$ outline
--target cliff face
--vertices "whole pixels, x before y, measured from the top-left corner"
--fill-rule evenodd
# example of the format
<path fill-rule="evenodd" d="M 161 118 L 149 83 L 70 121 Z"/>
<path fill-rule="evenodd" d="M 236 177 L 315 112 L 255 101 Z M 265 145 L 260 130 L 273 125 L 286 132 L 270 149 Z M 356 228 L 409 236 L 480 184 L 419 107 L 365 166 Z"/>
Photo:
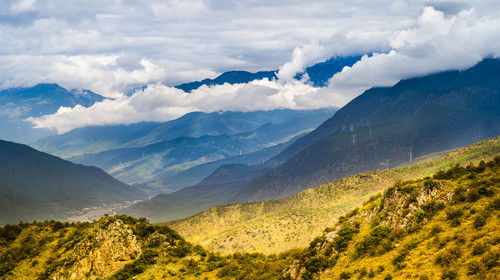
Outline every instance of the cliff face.
<path fill-rule="evenodd" d="M 59 268 L 50 278 L 55 280 L 72 279 L 94 279 L 107 277 L 112 275 L 129 263 L 141 256 L 142 250 L 137 238 L 129 225 L 124 224 L 122 220 L 116 220 L 103 228 L 99 225 L 95 226 L 90 230 L 86 239 L 78 243 L 73 250 L 65 253 L 73 258 L 74 262 L 73 264 L 63 268 Z"/>

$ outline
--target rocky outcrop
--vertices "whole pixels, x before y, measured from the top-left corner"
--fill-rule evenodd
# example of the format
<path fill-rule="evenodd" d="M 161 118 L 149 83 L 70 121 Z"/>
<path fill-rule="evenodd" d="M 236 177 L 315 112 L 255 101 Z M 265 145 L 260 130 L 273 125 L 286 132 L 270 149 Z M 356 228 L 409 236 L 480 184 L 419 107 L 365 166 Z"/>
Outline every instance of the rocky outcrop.
<path fill-rule="evenodd" d="M 75 246 L 74 250 L 68 253 L 67 257 L 70 261 L 66 263 L 67 267 L 59 268 L 50 278 L 55 280 L 78 279 L 94 279 L 111 276 L 126 265 L 139 257 L 142 252 L 141 247 L 137 238 L 129 225 L 124 224 L 122 220 L 118 219 L 109 223 L 100 223 L 91 229 L 87 237 Z"/>

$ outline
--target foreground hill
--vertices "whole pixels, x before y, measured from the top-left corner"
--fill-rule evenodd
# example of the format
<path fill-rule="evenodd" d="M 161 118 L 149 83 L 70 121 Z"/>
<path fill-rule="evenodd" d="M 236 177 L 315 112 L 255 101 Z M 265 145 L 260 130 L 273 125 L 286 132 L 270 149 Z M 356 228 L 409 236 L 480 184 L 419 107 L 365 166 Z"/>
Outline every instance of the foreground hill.
<path fill-rule="evenodd" d="M 62 219 L 81 210 L 86 207 L 91 207 L 140 199 L 144 197 L 144 192 L 120 182 L 110 176 L 99 168 L 74 164 L 51 155 L 37 151 L 27 146 L 0 140 L 0 214 L 0 224 L 16 222 L 20 220 Z"/>
<path fill-rule="evenodd" d="M 327 228 L 321 236 L 313 240 L 307 249 L 296 249 L 279 255 L 243 254 L 221 256 L 189 243 L 167 226 L 151 225 L 144 219 L 136 219 L 125 216 L 105 217 L 93 223 L 70 224 L 51 222 L 11 225 L 0 228 L 0 276 L 4 279 L 240 279 L 405 279 L 496 279 L 500 271 L 498 238 L 500 231 L 499 215 L 500 205 L 499 188 L 500 156 L 488 163 L 482 162 L 478 166 L 457 167 L 437 173 L 432 177 L 398 183 L 386 190 L 383 195 L 374 196 L 360 208 L 339 219 L 334 227 Z"/>
<path fill-rule="evenodd" d="M 0 90 L 0 138 L 13 141 L 28 143 L 45 136 L 55 133 L 47 129 L 35 129 L 31 123 L 24 120 L 30 117 L 39 117 L 43 115 L 55 113 L 61 106 L 68 107 L 73 107 L 77 105 L 88 107 L 106 98 L 89 90 L 68 90 L 56 84 L 39 84 L 32 87 L 20 88 L 13 88 L 4 90 Z"/>
<path fill-rule="evenodd" d="M 221 166 L 206 178 L 194 186 L 183 188 L 177 191 L 166 194 L 159 194 L 149 200 L 145 200 L 132 205 L 125 209 L 119 212 L 138 217 L 146 217 L 155 222 L 165 221 L 183 218 L 205 210 L 215 205 L 222 205 L 235 202 L 231 199 L 237 193 L 241 186 L 246 184 L 251 180 L 261 175 L 269 169 L 260 165 L 254 166 L 250 166 L 242 164 L 232 164 Z"/>
<path fill-rule="evenodd" d="M 249 184 L 239 195 L 239 199 L 248 201 L 280 198 L 296 193 L 304 189 L 338 178 L 365 171 L 393 167 L 409 161 L 414 157 L 467 145 L 479 140 L 500 135 L 500 59 L 486 59 L 470 69 L 462 71 L 449 71 L 401 81 L 391 87 L 369 89 L 353 100 L 315 130 L 298 140 L 270 161 L 282 164 Z"/>
<path fill-rule="evenodd" d="M 490 159 L 500 154 L 500 136 L 446 153 L 429 155 L 419 159 L 408 165 L 386 170 L 367 172 L 333 181 L 304 191 L 293 196 L 277 200 L 216 206 L 208 210 L 187 218 L 167 223 L 174 229 L 184 236 L 188 240 L 212 250 L 225 253 L 242 252 L 253 252 L 274 253 L 297 247 L 304 247 L 327 226 L 333 226 L 338 217 L 350 210 L 361 205 L 371 197 L 400 180 L 411 180 L 431 175 L 440 170 L 452 167 L 456 164 L 464 165 Z M 154 217 L 160 217 L 167 214 L 169 205 L 160 205 L 154 204 Z"/>
<path fill-rule="evenodd" d="M 409 279 L 497 279 L 500 274 L 499 260 L 500 256 L 499 238 L 500 234 L 500 156 L 494 160 L 474 166 L 461 167 L 457 166 L 447 171 L 440 171 L 431 177 L 398 183 L 384 191 L 383 195 L 373 197 L 361 207 L 340 218 L 336 226 L 326 229 L 322 235 L 313 241 L 298 260 L 294 261 L 285 274 L 294 279 Z"/>

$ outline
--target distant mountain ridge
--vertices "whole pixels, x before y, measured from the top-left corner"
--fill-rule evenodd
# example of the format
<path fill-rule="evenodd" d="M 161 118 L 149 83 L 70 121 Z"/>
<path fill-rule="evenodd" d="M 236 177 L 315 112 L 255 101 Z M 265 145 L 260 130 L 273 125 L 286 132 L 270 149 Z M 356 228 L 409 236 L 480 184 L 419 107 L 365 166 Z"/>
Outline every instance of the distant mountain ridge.
<path fill-rule="evenodd" d="M 360 60 L 361 56 L 347 56 L 345 57 L 333 57 L 327 60 L 308 67 L 306 69 L 303 73 L 298 73 L 295 78 L 299 80 L 303 78 L 307 74 L 309 80 L 314 87 L 322 87 L 326 85 L 328 80 L 336 73 L 340 72 L 345 66 L 351 66 L 355 63 Z M 260 80 L 266 78 L 270 80 L 277 78 L 276 74 L 279 70 L 274 70 L 270 71 L 261 71 L 253 73 L 245 71 L 231 71 L 225 72 L 213 79 L 206 79 L 199 81 L 184 83 L 174 87 L 181 89 L 187 93 L 204 85 L 208 86 L 215 85 L 243 83 L 247 83 L 256 80 Z"/>
<path fill-rule="evenodd" d="M 320 123 L 332 115 L 335 108 L 312 110 L 282 110 L 243 112 L 199 113 L 191 113 L 179 119 L 158 125 L 144 136 L 131 141 L 120 148 L 107 150 L 91 154 L 86 154 L 70 158 L 70 160 L 78 163 L 97 166 L 106 170 L 119 179 L 132 184 L 142 184 L 151 181 L 157 182 L 159 187 L 166 190 L 175 186 L 168 183 L 169 177 L 198 165 L 218 161 L 225 159 L 252 153 L 275 146 L 285 148 L 282 144 L 299 135 L 310 131 Z M 181 135 L 197 135 L 198 132 L 203 135 L 199 137 L 190 137 Z M 262 163 L 257 157 L 251 157 L 259 161 L 250 164 Z M 198 177 L 197 182 L 201 181 L 204 177 Z M 237 162 L 225 162 L 224 164 L 239 163 Z M 257 129 L 245 130 L 257 126 Z M 226 132 L 230 134 L 216 134 Z M 244 130 L 238 133 L 231 132 Z M 54 149 L 58 148 L 53 144 Z"/>
<path fill-rule="evenodd" d="M 43 115 L 52 114 L 56 112 L 61 106 L 68 107 L 73 107 L 77 105 L 88 107 L 97 102 L 103 101 L 106 98 L 89 90 L 68 90 L 63 88 L 56 84 L 39 84 L 32 87 L 20 88 L 13 88 L 4 90 L 0 90 L 0 138 L 3 139 L 27 143 L 46 136 L 56 133 L 47 129 L 36 129 L 32 128 L 33 124 L 24 120 L 29 117 L 39 117 Z"/>
<path fill-rule="evenodd" d="M 0 140 L 0 213 L 0 224 L 17 222 L 21 220 L 25 221 L 51 219 L 62 219 L 80 212 L 83 208 L 135 200 L 144 198 L 145 194 L 141 191 L 133 187 L 120 182 L 107 174 L 99 168 L 75 164 L 45 153 L 40 152 L 25 145 Z"/>

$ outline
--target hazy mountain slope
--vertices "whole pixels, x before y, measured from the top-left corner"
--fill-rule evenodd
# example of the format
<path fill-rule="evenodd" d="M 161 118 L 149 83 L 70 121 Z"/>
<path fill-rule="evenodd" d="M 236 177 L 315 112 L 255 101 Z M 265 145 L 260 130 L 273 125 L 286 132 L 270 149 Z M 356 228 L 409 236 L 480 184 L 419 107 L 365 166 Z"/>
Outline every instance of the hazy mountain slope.
<path fill-rule="evenodd" d="M 119 147 L 148 133 L 160 124 L 151 122 L 126 125 L 87 126 L 87 127 L 77 128 L 60 135 L 55 135 L 40 139 L 34 143 L 30 144 L 33 148 L 65 158 L 68 158 L 84 154 L 95 153 Z"/>
<path fill-rule="evenodd" d="M 334 57 L 306 68 L 304 73 L 299 73 L 295 78 L 300 80 L 306 73 L 312 86 L 321 87 L 325 86 L 329 78 L 333 76 L 334 74 L 339 72 L 346 66 L 351 66 L 362 58 L 359 56 L 349 56 L 347 57 Z M 200 81 L 190 82 L 175 86 L 175 87 L 188 92 L 198 88 L 203 85 L 209 86 L 214 85 L 221 85 L 225 83 L 231 84 L 242 83 L 247 83 L 256 80 L 260 80 L 264 78 L 271 80 L 276 78 L 277 69 L 272 71 L 261 71 L 254 73 L 243 71 L 231 71 L 225 72 L 213 79 L 205 79 Z"/>
<path fill-rule="evenodd" d="M 0 140 L 0 213 L 0 224 L 22 220 L 63 218 L 75 213 L 85 207 L 98 206 L 104 204 L 135 200 L 144 197 L 144 193 L 135 188 L 119 182 L 98 168 L 74 164 L 48 154 L 37 151 L 27 146 Z"/>
<path fill-rule="evenodd" d="M 32 123 L 24 121 L 29 117 L 38 117 L 43 115 L 55 113 L 61 106 L 68 107 L 73 107 L 77 105 L 87 107 L 106 99 L 102 96 L 87 90 L 73 90 L 69 91 L 55 84 L 39 84 L 35 86 L 26 88 L 13 88 L 0 91 L 0 138 L 6 140 L 23 142 L 27 143 L 48 135 L 54 134 L 54 132 L 46 129 L 34 129 Z"/>
<path fill-rule="evenodd" d="M 395 184 L 381 195 L 373 198 L 359 209 L 353 211 L 339 220 L 335 227 L 327 228 L 321 237 L 316 238 L 302 255 L 285 273 L 293 279 L 408 279 L 497 279 L 500 272 L 499 262 L 500 250 L 498 239 L 500 232 L 500 195 L 500 156 L 491 161 L 478 166 L 456 167 L 444 172 L 439 172 L 432 177 Z"/>
<path fill-rule="evenodd" d="M 449 168 L 457 164 L 465 165 L 471 163 L 476 163 L 481 160 L 488 160 L 500 154 L 500 136 L 449 152 L 429 155 L 415 160 L 412 164 L 392 169 L 377 171 L 367 172 L 337 180 L 312 188 L 290 197 L 271 201 L 244 203 L 213 207 L 208 210 L 187 218 L 170 222 L 169 225 L 183 235 L 190 241 L 216 251 L 227 253 L 238 251 L 274 253 L 297 247 L 304 247 L 316 236 L 320 234 L 324 227 L 334 225 L 337 218 L 351 209 L 359 206 L 371 196 L 401 180 L 411 180 L 431 175 L 439 170 Z"/>
<path fill-rule="evenodd" d="M 216 161 L 198 165 L 171 176 L 162 174 L 157 175 L 149 184 L 161 186 L 168 186 L 173 189 L 179 189 L 197 184 L 212 173 L 218 168 L 225 165 L 235 164 L 256 165 L 262 164 L 264 163 L 274 156 L 278 154 L 292 143 L 299 137 L 303 135 L 299 135 L 284 143 L 278 144 L 250 153 L 231 157 Z"/>
<path fill-rule="evenodd" d="M 279 115 L 284 122 L 279 122 L 280 118 L 276 118 L 273 123 L 266 123 L 254 130 L 237 134 L 205 135 L 197 138 L 185 137 L 160 142 L 140 147 L 125 148 L 109 150 L 94 154 L 89 154 L 71 158 L 71 161 L 83 164 L 98 166 L 122 181 L 133 184 L 138 184 L 152 181 L 159 177 L 169 177 L 194 166 L 227 158 L 254 152 L 270 146 L 286 142 L 292 138 L 313 128 L 329 116 L 333 109 L 320 109 L 307 111 L 291 111 L 258 113 L 258 119 L 253 122 L 261 121 L 269 117 Z M 170 187 L 167 182 L 159 187 Z M 244 117 L 250 114 L 243 114 Z"/>
<path fill-rule="evenodd" d="M 156 222 L 177 219 L 192 215 L 196 213 L 207 209 L 212 206 L 225 204 L 233 202 L 232 198 L 242 185 L 246 184 L 252 179 L 262 174 L 269 169 L 259 166 L 235 165 L 224 165 L 216 170 L 201 182 L 193 186 L 181 189 L 172 193 L 158 195 L 149 200 L 143 201 L 135 204 L 121 211 L 122 213 L 138 217 L 146 217 Z"/>
<path fill-rule="evenodd" d="M 240 195 L 240 199 L 254 200 L 271 199 L 287 196 L 314 185 L 336 178 L 364 171 L 391 167 L 409 160 L 411 150 L 413 157 L 439 151 L 458 147 L 500 134 L 500 86 L 500 60 L 485 60 L 472 68 L 461 72 L 453 71 L 402 81 L 390 88 L 379 88 L 368 90 L 338 111 L 335 115 L 309 134 L 299 139 L 292 145 L 270 161 L 276 164 L 286 159 L 282 165 L 250 183 Z"/>
<path fill-rule="evenodd" d="M 278 124 L 295 118 L 306 117 L 316 114 L 324 114 L 323 118 L 327 118 L 335 112 L 333 109 L 315 110 L 295 110 L 282 109 L 278 110 L 245 112 L 234 112 L 230 111 L 209 113 L 197 112 L 188 113 L 176 119 L 162 123 L 141 123 L 126 125 L 93 126 L 78 128 L 65 133 L 44 138 L 32 144 L 34 148 L 53 154 L 67 158 L 90 153 L 96 153 L 108 150 L 129 147 L 137 147 L 175 139 L 181 137 L 200 137 L 206 135 L 236 134 L 254 130 L 267 123 Z"/>
<path fill-rule="evenodd" d="M 349 131 L 351 127 L 356 128 L 380 122 L 407 117 L 430 105 L 440 105 L 465 109 L 494 115 L 498 117 L 498 108 L 500 104 L 500 82 L 500 59 L 486 59 L 471 68 L 463 71 L 448 71 L 401 81 L 391 87 L 369 89 L 354 99 L 338 111 L 333 117 L 326 121 L 314 131 L 300 139 L 273 160 L 283 162 L 290 158 L 309 145 L 338 131 Z"/>
<path fill-rule="evenodd" d="M 161 141 L 165 141 L 175 139 L 181 137 L 191 137 L 196 138 L 207 135 L 214 136 L 228 134 L 237 134 L 255 130 L 267 123 L 276 124 L 281 124 L 292 120 L 308 118 L 310 123 L 309 127 L 316 127 L 321 122 L 335 113 L 337 109 L 331 108 L 325 108 L 314 110 L 300 110 L 280 109 L 265 111 L 239 112 L 228 111 L 207 113 L 199 112 L 189 113 L 177 119 L 163 123 L 144 136 L 140 138 L 129 141 L 126 146 L 141 146 Z"/>

